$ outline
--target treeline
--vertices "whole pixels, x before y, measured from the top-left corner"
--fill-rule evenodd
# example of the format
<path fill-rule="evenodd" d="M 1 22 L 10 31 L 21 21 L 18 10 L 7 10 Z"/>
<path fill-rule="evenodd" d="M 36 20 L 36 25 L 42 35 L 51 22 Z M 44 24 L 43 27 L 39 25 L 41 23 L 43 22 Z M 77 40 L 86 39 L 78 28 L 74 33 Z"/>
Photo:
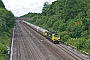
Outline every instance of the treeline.
<path fill-rule="evenodd" d="M 44 28 L 50 31 L 55 32 L 59 34 L 60 34 L 62 42 L 63 40 L 64 42 L 65 43 L 70 44 L 76 47 L 77 49 L 86 51 L 86 52 L 90 53 L 90 0 L 58 0 L 54 2 L 51 5 L 46 2 L 44 3 L 44 7 L 42 9 L 42 13 L 36 14 L 38 13 L 29 13 L 21 17 L 29 17 L 33 19 L 29 20 L 29 22 Z"/>
<path fill-rule="evenodd" d="M 2 1 L 3 0 L 0 0 L 0 60 L 5 60 L 6 57 L 8 53 L 7 47 L 11 46 L 10 45 L 10 41 L 12 32 L 12 30 L 15 24 L 15 20 L 14 16 L 12 12 L 7 10 L 5 7 L 5 6 Z"/>

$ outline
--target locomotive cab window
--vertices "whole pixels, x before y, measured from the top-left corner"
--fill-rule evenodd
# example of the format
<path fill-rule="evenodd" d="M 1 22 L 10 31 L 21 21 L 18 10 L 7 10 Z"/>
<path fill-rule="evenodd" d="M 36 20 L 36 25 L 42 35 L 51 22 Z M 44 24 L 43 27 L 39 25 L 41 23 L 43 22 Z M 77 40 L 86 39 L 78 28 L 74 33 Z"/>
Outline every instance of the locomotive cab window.
<path fill-rule="evenodd" d="M 55 34 L 55 37 L 59 37 L 59 35 L 57 34 Z"/>

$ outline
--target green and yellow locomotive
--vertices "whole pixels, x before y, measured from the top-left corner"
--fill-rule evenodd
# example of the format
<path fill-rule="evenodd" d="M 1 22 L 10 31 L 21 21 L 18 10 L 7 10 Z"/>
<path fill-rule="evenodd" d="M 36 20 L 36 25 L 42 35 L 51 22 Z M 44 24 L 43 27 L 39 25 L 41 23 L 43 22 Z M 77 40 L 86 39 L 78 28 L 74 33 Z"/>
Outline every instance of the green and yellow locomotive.
<path fill-rule="evenodd" d="M 60 39 L 60 36 L 57 34 L 49 31 L 38 26 L 32 24 L 25 21 L 22 22 L 28 25 L 35 30 L 47 38 L 54 43 L 59 43 Z"/>
<path fill-rule="evenodd" d="M 54 43 L 59 43 L 60 37 L 58 34 L 51 32 L 44 32 L 44 36 L 46 37 Z"/>

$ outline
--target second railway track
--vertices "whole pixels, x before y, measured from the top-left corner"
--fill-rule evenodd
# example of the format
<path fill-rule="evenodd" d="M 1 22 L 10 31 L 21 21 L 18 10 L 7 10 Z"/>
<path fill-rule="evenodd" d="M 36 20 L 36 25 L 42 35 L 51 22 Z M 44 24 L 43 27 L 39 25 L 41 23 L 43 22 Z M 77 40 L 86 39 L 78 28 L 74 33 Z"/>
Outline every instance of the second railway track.
<path fill-rule="evenodd" d="M 53 47 L 53 46 L 51 46 L 51 44 L 49 44 L 46 39 L 41 36 L 37 35 L 38 33 L 35 33 L 36 31 L 33 31 L 33 28 L 32 30 L 34 34 L 38 36 L 37 38 L 40 39 L 41 41 L 40 41 L 42 44 L 44 44 L 45 46 L 49 46 L 47 47 L 49 50 L 52 51 L 53 54 L 57 55 L 58 57 L 62 57 L 62 59 L 61 58 L 59 58 L 60 60 L 64 59 L 64 60 L 70 60 L 71 59 L 72 60 L 73 59 L 73 60 L 87 60 L 85 57 L 78 56 L 77 54 L 75 54 L 76 53 L 69 50 L 62 46 L 60 47 L 60 45 L 55 45 L 57 46 L 65 52 L 68 53 L 66 54 L 67 56 L 66 56 L 64 54 L 60 52 L 60 50 L 58 50 L 58 48 L 55 47 L 55 46 Z M 30 27 L 26 26 L 27 28 L 30 29 Z M 67 54 L 69 54 L 68 56 Z M 53 52 L 53 51 L 55 51 Z M 69 55 L 71 55 L 69 56 Z M 45 40 L 46 40 L 46 41 Z M 49 47 L 49 48 L 48 48 Z M 66 50 L 67 50 L 67 51 Z M 64 56 L 63 56 L 64 55 Z M 70 56 L 71 56 L 71 57 Z"/>
<path fill-rule="evenodd" d="M 69 48 L 63 44 L 56 44 L 56 46 L 57 46 L 64 51 L 73 57 L 77 60 L 89 60 L 84 56 L 79 52 L 78 54 L 76 51 L 75 51 Z"/>
<path fill-rule="evenodd" d="M 11 60 L 86 60 L 84 59 L 77 58 L 72 54 L 71 53 L 69 54 L 67 53 L 68 49 L 67 52 L 63 46 L 59 47 L 61 46 L 57 44 L 56 45 L 54 44 L 44 37 L 31 28 L 25 24 L 21 23 L 18 21 L 17 20 L 16 25 L 15 34 L 14 39 L 13 54 L 13 59 Z M 72 55 L 74 56 L 71 56 Z"/>

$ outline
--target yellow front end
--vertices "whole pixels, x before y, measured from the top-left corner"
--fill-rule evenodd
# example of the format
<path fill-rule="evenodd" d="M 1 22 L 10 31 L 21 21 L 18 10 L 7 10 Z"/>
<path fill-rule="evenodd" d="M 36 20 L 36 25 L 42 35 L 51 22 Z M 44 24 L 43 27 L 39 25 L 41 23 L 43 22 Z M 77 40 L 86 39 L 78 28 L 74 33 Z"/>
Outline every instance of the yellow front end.
<path fill-rule="evenodd" d="M 58 40 L 60 40 L 60 37 L 55 37 L 54 39 L 57 41 Z"/>
<path fill-rule="evenodd" d="M 53 41 L 57 41 L 60 40 L 60 36 L 55 36 L 55 34 L 52 34 L 52 39 Z"/>

